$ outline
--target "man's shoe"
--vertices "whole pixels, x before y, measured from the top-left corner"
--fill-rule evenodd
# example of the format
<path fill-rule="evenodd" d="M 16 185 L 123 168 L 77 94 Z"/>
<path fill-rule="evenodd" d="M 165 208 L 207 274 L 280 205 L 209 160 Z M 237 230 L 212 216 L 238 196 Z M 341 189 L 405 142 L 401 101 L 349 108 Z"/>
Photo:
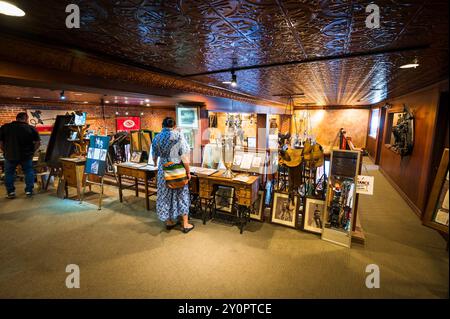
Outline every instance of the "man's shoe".
<path fill-rule="evenodd" d="M 16 196 L 15 192 L 10 192 L 12 193 L 8 193 L 7 198 L 10 199 L 14 199 Z"/>
<path fill-rule="evenodd" d="M 33 193 L 34 192 L 27 192 L 25 193 L 27 197 L 32 197 Z"/>

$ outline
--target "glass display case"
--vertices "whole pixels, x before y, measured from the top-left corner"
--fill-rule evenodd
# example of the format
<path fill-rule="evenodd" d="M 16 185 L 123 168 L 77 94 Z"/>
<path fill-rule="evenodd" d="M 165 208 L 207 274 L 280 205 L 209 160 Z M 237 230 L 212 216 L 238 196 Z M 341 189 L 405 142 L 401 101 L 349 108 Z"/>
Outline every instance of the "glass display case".
<path fill-rule="evenodd" d="M 351 247 L 352 233 L 353 224 L 355 219 L 356 196 L 356 183 L 359 170 L 361 153 L 357 151 L 339 150 L 333 150 L 331 154 L 330 170 L 330 174 L 328 182 L 328 187 L 325 210 L 325 217 L 323 223 L 322 239 L 349 248 Z"/>

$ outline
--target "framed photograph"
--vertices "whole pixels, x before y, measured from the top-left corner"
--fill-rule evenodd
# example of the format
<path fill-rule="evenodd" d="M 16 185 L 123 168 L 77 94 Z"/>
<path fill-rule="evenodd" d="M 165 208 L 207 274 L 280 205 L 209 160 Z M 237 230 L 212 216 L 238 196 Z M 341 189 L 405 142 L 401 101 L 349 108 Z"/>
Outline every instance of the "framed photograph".
<path fill-rule="evenodd" d="M 178 127 L 183 128 L 197 129 L 199 128 L 198 119 L 198 109 L 194 107 L 177 107 L 177 118 L 176 122 Z"/>
<path fill-rule="evenodd" d="M 264 213 L 265 205 L 264 201 L 265 199 L 265 193 L 263 190 L 259 190 L 261 191 L 258 191 L 258 197 L 255 203 L 254 204 L 254 209 L 250 214 L 250 218 L 255 220 L 262 221 L 264 217 Z"/>
<path fill-rule="evenodd" d="M 194 137 L 193 130 L 189 129 L 182 129 L 181 132 L 183 135 L 188 145 L 189 145 L 190 149 L 193 149 L 194 147 Z"/>
<path fill-rule="evenodd" d="M 294 196 L 291 198 L 289 198 L 289 194 L 282 192 L 275 191 L 273 195 L 273 201 L 271 211 L 271 222 L 273 223 L 282 225 L 294 228 L 296 228 L 296 222 L 298 211 L 299 196 Z"/>
<path fill-rule="evenodd" d="M 313 199 L 311 198 L 306 198 L 306 202 L 305 207 L 303 221 L 303 230 L 315 233 L 320 234 L 322 233 L 324 217 L 325 217 L 325 210 L 326 206 L 324 200 Z"/>
<path fill-rule="evenodd" d="M 256 137 L 248 137 L 247 142 L 248 140 L 247 146 L 250 148 L 256 148 L 257 143 L 256 142 Z"/>
<path fill-rule="evenodd" d="M 142 152 L 132 152 L 130 159 L 130 162 L 136 163 L 140 163 L 141 161 L 142 156 Z"/>
<path fill-rule="evenodd" d="M 220 211 L 221 212 L 232 213 L 233 208 L 234 196 L 234 191 L 235 191 L 233 187 L 223 186 L 218 186 L 215 194 L 216 210 Z"/>
<path fill-rule="evenodd" d="M 448 168 L 449 160 L 449 149 L 445 148 L 440 163 L 438 171 L 435 178 L 428 202 L 423 221 L 424 225 L 448 234 L 449 220 L 449 166 Z"/>

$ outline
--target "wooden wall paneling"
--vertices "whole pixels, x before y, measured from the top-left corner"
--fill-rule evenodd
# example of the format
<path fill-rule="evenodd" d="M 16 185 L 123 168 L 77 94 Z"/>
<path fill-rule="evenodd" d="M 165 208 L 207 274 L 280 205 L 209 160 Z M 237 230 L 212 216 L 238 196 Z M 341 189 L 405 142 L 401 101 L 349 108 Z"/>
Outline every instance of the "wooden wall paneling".
<path fill-rule="evenodd" d="M 256 134 L 257 140 L 257 148 L 265 149 L 268 145 L 268 130 L 269 122 L 267 114 L 257 114 L 257 136 Z"/>
<path fill-rule="evenodd" d="M 421 216 L 425 209 L 429 185 L 431 164 L 433 148 L 433 140 L 435 135 L 437 110 L 440 88 L 439 84 L 389 101 L 393 107 L 386 113 L 385 124 L 381 149 L 380 168 L 417 214 Z M 415 117 L 415 139 L 413 151 L 411 155 L 402 158 L 384 145 L 388 136 L 390 130 L 389 125 L 390 117 L 389 115 L 403 110 L 403 104 L 409 105 Z"/>

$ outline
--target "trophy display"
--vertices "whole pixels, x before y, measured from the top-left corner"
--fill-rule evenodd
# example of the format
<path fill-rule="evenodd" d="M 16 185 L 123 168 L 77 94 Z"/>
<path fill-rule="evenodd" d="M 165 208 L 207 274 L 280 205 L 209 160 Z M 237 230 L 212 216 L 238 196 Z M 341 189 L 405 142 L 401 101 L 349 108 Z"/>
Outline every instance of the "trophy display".
<path fill-rule="evenodd" d="M 226 178 L 230 178 L 230 179 L 234 177 L 234 175 L 231 169 L 233 165 L 234 158 L 235 152 L 234 135 L 226 135 L 226 136 L 222 138 L 222 157 L 224 165 L 226 169 L 226 171 L 221 175 Z"/>

